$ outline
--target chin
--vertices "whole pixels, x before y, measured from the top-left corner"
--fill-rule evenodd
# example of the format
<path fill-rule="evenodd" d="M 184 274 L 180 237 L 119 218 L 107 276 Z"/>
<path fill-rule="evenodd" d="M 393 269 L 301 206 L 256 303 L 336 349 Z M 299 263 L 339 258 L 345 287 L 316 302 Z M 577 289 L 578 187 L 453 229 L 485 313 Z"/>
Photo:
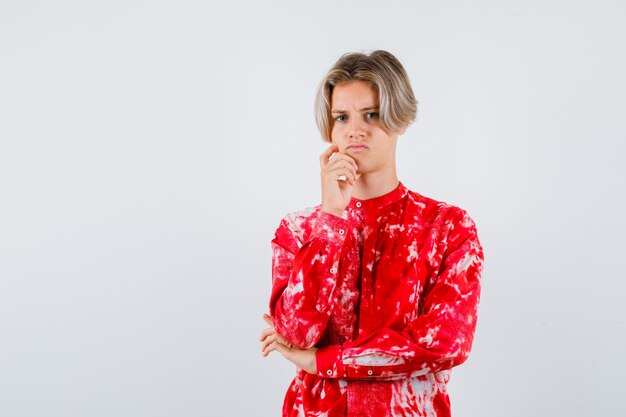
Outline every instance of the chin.
<path fill-rule="evenodd" d="M 365 174 L 369 174 L 371 171 L 369 166 L 362 164 L 358 159 L 357 161 L 358 168 L 358 173 L 362 175 Z"/>

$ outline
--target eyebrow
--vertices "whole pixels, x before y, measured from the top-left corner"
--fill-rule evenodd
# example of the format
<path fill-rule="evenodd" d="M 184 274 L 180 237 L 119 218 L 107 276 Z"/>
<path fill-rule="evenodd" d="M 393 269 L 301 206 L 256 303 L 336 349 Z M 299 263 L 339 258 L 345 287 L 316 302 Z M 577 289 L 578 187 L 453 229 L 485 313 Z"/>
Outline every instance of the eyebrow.
<path fill-rule="evenodd" d="M 377 110 L 380 108 L 377 106 L 370 106 L 366 107 L 359 109 L 359 111 L 373 110 Z M 345 110 L 335 109 L 336 110 L 332 110 L 331 113 L 346 113 L 346 111 Z"/>

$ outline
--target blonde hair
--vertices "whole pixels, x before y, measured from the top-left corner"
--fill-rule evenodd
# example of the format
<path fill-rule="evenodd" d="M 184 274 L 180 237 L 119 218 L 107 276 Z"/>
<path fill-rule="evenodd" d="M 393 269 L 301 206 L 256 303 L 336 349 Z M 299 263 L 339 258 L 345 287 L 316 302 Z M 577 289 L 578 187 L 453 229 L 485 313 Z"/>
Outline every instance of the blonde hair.
<path fill-rule="evenodd" d="M 418 101 L 416 100 L 405 69 L 394 55 L 384 50 L 376 50 L 369 54 L 359 53 L 348 53 L 341 56 L 321 81 L 318 88 L 315 101 L 315 118 L 317 126 L 324 140 L 330 143 L 333 124 L 331 116 L 331 100 L 334 87 L 340 83 L 352 81 L 363 81 L 368 83 L 377 94 L 379 102 L 379 119 L 382 127 L 387 133 L 394 132 L 400 132 L 416 119 Z"/>

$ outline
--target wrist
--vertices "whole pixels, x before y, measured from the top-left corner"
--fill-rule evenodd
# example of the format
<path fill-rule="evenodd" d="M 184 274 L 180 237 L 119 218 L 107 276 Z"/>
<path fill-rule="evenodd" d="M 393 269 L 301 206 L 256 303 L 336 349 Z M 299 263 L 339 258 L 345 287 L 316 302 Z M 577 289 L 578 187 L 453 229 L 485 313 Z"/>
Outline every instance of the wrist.
<path fill-rule="evenodd" d="M 309 370 L 308 372 L 314 375 L 317 375 L 317 349 L 313 347 L 312 351 L 313 353 L 311 359 L 310 357 L 309 366 Z"/>

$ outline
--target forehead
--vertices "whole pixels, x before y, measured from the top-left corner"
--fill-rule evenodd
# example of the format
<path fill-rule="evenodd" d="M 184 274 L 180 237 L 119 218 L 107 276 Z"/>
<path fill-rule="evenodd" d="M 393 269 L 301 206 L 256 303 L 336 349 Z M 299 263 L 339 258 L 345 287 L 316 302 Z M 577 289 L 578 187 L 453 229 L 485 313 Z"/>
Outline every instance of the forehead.
<path fill-rule="evenodd" d="M 332 109 L 343 109 L 345 110 L 352 107 L 359 108 L 378 105 L 378 98 L 376 92 L 367 82 L 361 81 L 351 81 L 338 84 L 335 86 L 332 93 L 331 102 Z"/>

